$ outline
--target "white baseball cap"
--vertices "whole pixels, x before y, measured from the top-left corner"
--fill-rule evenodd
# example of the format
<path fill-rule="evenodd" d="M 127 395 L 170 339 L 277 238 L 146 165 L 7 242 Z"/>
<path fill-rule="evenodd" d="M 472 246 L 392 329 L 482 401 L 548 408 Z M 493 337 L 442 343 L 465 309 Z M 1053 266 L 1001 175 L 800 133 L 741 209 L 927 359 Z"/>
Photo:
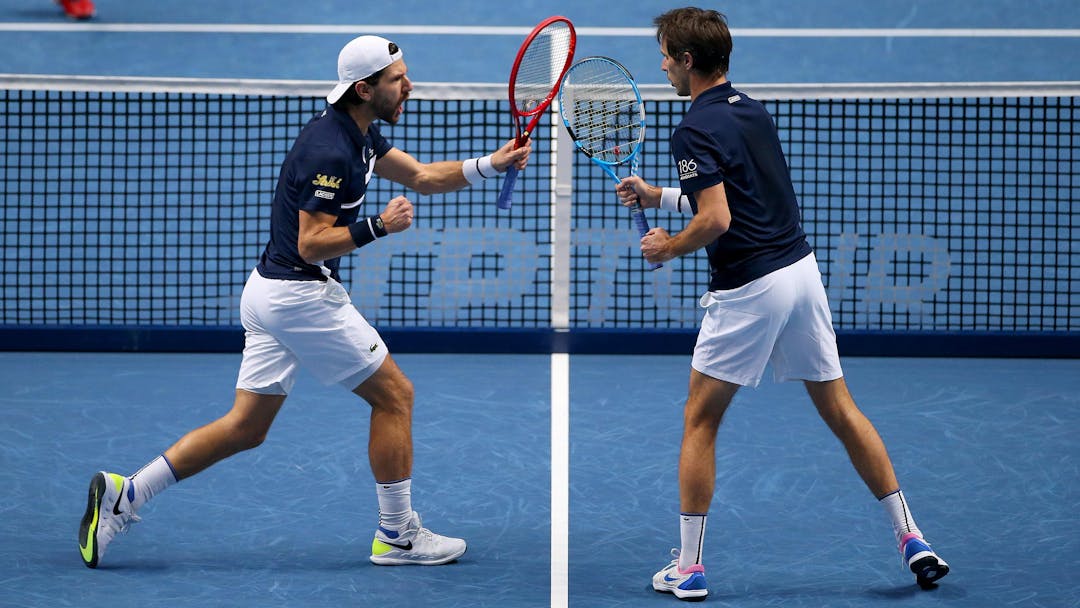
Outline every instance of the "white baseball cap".
<path fill-rule="evenodd" d="M 339 82 L 327 96 L 327 100 L 331 103 L 337 102 L 346 91 L 356 82 L 364 79 L 383 69 L 402 58 L 403 54 L 400 48 L 392 42 L 382 37 L 371 35 L 366 35 L 355 38 L 344 46 L 339 54 L 337 68 Z"/>

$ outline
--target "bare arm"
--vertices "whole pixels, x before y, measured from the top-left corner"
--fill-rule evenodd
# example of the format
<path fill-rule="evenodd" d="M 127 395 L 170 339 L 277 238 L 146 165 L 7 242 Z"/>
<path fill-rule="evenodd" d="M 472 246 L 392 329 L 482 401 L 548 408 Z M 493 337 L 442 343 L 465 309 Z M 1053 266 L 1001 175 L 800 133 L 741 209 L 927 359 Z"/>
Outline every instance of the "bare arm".
<path fill-rule="evenodd" d="M 681 190 L 677 188 L 658 187 L 647 183 L 638 176 L 631 176 L 623 179 L 616 187 L 616 192 L 623 206 L 631 207 L 637 202 L 643 209 L 658 208 L 693 216 L 693 210 L 687 197 L 681 194 Z"/>
<path fill-rule="evenodd" d="M 616 187 L 616 192 L 623 206 L 629 206 L 637 201 L 643 209 L 659 208 L 662 191 L 662 188 L 651 185 L 646 182 L 639 176 L 634 175 L 622 179 Z"/>
<path fill-rule="evenodd" d="M 648 262 L 661 263 L 697 250 L 707 245 L 726 232 L 730 228 L 731 217 L 723 182 L 695 193 L 698 211 L 684 229 L 672 238 L 663 228 L 654 228 L 641 239 L 641 251 Z"/>
<path fill-rule="evenodd" d="M 320 212 L 310 212 L 302 210 L 299 213 L 298 250 L 302 259 L 311 264 L 318 264 L 325 260 L 342 256 L 357 248 L 349 226 L 335 226 L 337 219 L 336 215 Z M 391 200 L 379 216 L 387 233 L 390 234 L 403 231 L 411 225 L 413 216 L 412 204 L 407 198 L 400 196 Z"/>
<path fill-rule="evenodd" d="M 379 176 L 403 185 L 421 194 L 435 194 L 456 191 L 469 185 L 462 169 L 462 161 L 440 161 L 429 163 L 422 163 L 412 156 L 398 148 L 394 148 L 376 161 L 375 171 Z M 503 172 L 513 163 L 520 169 L 525 168 L 531 149 L 531 140 L 520 148 L 515 148 L 513 139 L 492 154 L 492 165 L 497 172 Z"/>

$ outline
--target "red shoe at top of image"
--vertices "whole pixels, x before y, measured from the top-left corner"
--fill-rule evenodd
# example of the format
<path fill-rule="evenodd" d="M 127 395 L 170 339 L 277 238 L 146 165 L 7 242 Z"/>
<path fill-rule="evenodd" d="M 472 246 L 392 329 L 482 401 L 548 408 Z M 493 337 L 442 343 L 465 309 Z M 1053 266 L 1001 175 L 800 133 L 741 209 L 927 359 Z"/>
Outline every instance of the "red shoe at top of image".
<path fill-rule="evenodd" d="M 55 0 L 63 8 L 64 12 L 69 18 L 83 20 L 92 18 L 95 14 L 95 7 L 92 0 Z"/>

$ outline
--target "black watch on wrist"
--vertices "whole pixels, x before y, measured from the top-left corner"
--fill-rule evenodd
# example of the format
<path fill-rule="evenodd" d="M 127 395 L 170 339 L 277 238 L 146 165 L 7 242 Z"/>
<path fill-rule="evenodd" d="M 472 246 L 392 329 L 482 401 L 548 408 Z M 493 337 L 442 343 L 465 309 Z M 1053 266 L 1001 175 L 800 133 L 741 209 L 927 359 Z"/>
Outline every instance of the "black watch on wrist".
<path fill-rule="evenodd" d="M 376 215 L 372 220 L 372 225 L 376 236 L 380 238 L 387 235 L 384 223 L 380 215 Z"/>

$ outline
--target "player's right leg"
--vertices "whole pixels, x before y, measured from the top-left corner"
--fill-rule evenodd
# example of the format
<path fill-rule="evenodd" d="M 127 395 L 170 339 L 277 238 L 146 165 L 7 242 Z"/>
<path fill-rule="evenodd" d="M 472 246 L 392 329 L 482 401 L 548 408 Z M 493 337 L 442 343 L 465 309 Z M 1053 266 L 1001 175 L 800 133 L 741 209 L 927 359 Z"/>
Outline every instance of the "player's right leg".
<path fill-rule="evenodd" d="M 263 443 L 275 418 L 287 397 L 282 394 L 263 394 L 237 389 L 233 407 L 227 414 L 208 424 L 186 434 L 165 452 L 165 456 L 171 464 L 178 481 L 195 475 L 216 463 L 240 452 L 255 448 Z"/>
<path fill-rule="evenodd" d="M 715 456 L 716 437 L 721 420 L 739 385 L 721 380 L 691 369 L 688 399 L 684 407 L 684 427 L 679 463 L 680 511 L 680 548 L 672 551 L 673 560 L 653 576 L 652 583 L 654 590 L 674 594 L 678 599 L 691 600 L 704 599 L 708 593 L 702 560 L 705 523 L 714 491 L 716 473 Z M 695 363 L 704 368 L 703 360 L 700 356 Z"/>
<path fill-rule="evenodd" d="M 87 504 L 79 529 L 80 554 L 86 566 L 96 568 L 109 545 L 118 533 L 126 531 L 130 524 L 141 521 L 136 511 L 158 492 L 174 482 L 192 476 L 226 457 L 260 445 L 285 399 L 285 395 L 262 395 L 238 389 L 233 408 L 223 417 L 188 433 L 166 451 L 162 458 L 154 460 L 134 475 L 129 477 L 105 471 L 98 472 L 91 479 Z M 167 482 L 153 479 L 168 476 Z"/>
<path fill-rule="evenodd" d="M 740 386 L 756 386 L 765 370 L 778 326 L 776 313 L 784 309 L 788 296 L 782 282 L 767 276 L 735 289 L 706 292 L 699 301 L 705 311 L 692 358 L 688 396 L 683 412 L 684 424 L 679 464 L 680 511 L 679 516 L 680 546 L 676 559 L 655 574 L 652 581 L 654 590 L 674 593 L 679 599 L 702 599 L 708 594 L 702 562 L 705 523 L 715 487 L 716 468 L 715 451 L 718 429 L 726 409 Z"/>
<path fill-rule="evenodd" d="M 684 426 L 679 463 L 680 508 L 685 513 L 706 513 L 710 506 L 714 490 L 716 474 L 715 448 L 718 430 L 722 418 L 740 385 L 711 377 L 692 368 L 690 375 L 688 398 L 684 408 Z"/>
<path fill-rule="evenodd" d="M 684 569 L 679 566 L 680 550 L 672 549 L 673 560 L 653 576 L 652 583 L 653 589 L 658 592 L 671 593 L 681 600 L 703 600 L 708 594 L 703 564 L 694 564 Z"/>
<path fill-rule="evenodd" d="M 245 345 L 237 381 L 233 407 L 226 415 L 185 435 L 161 455 L 130 477 L 104 472 L 96 474 L 91 482 L 88 503 L 79 531 L 80 549 L 85 565 L 96 568 L 109 543 L 132 522 L 138 521 L 135 511 L 156 494 L 173 483 L 191 476 L 234 454 L 257 447 L 263 442 L 294 383 L 298 364 L 297 357 L 277 336 L 282 326 L 295 319 L 302 324 L 306 319 L 290 310 L 279 313 L 281 301 L 306 301 L 312 298 L 296 297 L 296 289 L 318 293 L 323 288 L 319 282 L 273 281 L 263 278 L 254 270 L 245 285 L 241 301 L 241 322 L 245 330 Z"/>
<path fill-rule="evenodd" d="M 86 567 L 96 568 L 108 545 L 118 532 L 125 531 L 131 523 L 137 523 L 139 519 L 131 505 L 133 497 L 133 490 L 130 480 L 120 475 L 103 471 L 95 474 L 90 483 L 88 500 L 86 510 L 80 524 L 79 533 L 80 553 Z"/>

